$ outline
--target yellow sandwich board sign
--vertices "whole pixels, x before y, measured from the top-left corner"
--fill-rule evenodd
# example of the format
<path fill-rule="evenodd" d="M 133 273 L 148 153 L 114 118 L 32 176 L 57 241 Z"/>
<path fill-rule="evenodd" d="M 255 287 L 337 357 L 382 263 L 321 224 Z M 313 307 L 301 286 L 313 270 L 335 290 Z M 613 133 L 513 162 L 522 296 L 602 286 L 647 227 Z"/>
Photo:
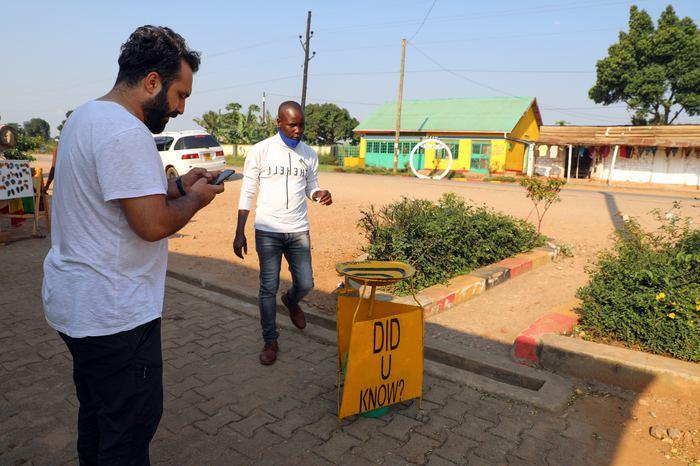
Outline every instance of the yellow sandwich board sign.
<path fill-rule="evenodd" d="M 422 396 L 423 352 L 423 319 L 421 307 L 416 306 L 377 301 L 373 305 L 372 316 L 368 315 L 370 301 L 363 298 L 358 307 L 358 297 L 339 296 L 337 314 L 339 355 L 342 367 L 347 365 L 339 414 L 340 418 L 363 413 L 404 401 Z"/>

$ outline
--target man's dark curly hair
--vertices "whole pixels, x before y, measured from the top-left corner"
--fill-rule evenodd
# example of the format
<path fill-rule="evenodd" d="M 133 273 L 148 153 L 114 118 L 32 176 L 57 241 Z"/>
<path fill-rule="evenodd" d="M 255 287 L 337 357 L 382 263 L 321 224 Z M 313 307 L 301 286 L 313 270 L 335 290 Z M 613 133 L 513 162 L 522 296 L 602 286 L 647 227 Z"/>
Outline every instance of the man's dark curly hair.
<path fill-rule="evenodd" d="M 181 60 L 185 60 L 194 72 L 198 70 L 200 63 L 200 53 L 189 49 L 184 38 L 169 28 L 149 25 L 145 25 L 136 29 L 121 47 L 121 52 L 118 60 L 119 68 L 116 84 L 124 83 L 128 86 L 134 86 L 151 72 L 156 72 L 160 75 L 164 88 L 168 88 L 171 82 L 177 78 L 180 72 Z"/>

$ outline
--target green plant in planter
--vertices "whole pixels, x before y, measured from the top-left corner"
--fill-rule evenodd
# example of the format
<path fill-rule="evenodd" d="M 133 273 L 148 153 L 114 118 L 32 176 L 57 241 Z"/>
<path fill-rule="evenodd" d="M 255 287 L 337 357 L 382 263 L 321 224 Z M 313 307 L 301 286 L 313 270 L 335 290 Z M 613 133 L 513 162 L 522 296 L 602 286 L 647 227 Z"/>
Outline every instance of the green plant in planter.
<path fill-rule="evenodd" d="M 453 192 L 442 195 L 437 204 L 425 199 L 405 199 L 379 208 L 372 206 L 363 211 L 358 225 L 367 239 L 364 250 L 372 260 L 393 260 L 409 263 L 417 269 L 414 281 L 417 290 L 441 283 L 446 283 L 454 277 L 544 244 L 545 240 L 531 224 L 485 207 L 468 204 Z M 407 294 L 411 284 L 400 282 L 393 291 L 399 294 Z"/>
<path fill-rule="evenodd" d="M 661 226 L 657 232 L 644 231 L 636 220 L 626 221 L 624 229 L 617 231 L 613 249 L 601 253 L 594 265 L 589 268 L 590 280 L 588 284 L 577 291 L 583 302 L 577 311 L 580 317 L 579 326 L 594 338 L 617 340 L 629 346 L 690 361 L 700 362 L 700 230 L 693 229 L 690 221 L 675 214 L 676 206 L 668 216 L 656 211 L 655 215 Z"/>

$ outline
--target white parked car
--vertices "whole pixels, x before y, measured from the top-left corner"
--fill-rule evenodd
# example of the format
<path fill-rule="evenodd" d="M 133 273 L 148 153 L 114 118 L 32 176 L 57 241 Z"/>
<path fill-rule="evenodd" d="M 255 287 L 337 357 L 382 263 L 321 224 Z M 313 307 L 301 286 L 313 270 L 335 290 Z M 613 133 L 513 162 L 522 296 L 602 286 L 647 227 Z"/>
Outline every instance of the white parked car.
<path fill-rule="evenodd" d="M 180 175 L 187 173 L 190 169 L 200 167 L 210 171 L 221 170 L 226 166 L 223 149 L 214 136 L 203 131 L 195 130 L 188 131 L 164 132 L 153 136 L 163 164 L 168 179 L 173 179 Z"/>

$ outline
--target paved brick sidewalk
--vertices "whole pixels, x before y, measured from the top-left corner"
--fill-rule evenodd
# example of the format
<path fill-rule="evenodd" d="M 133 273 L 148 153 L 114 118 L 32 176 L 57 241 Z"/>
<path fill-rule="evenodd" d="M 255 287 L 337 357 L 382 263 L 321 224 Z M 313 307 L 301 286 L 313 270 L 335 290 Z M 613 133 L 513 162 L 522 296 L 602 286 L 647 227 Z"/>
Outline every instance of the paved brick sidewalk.
<path fill-rule="evenodd" d="M 572 408 L 562 416 L 537 412 L 528 407 L 492 398 L 466 387 L 425 376 L 425 414 L 419 420 L 416 403 L 409 403 L 378 419 L 358 418 L 345 421 L 341 430 L 336 430 L 335 349 L 305 337 L 301 332 L 284 332 L 280 340 L 281 352 L 279 362 L 271 367 L 260 366 L 256 359 L 260 346 L 258 321 L 168 288 L 163 325 L 163 346 L 165 365 L 165 413 L 150 452 L 154 464 L 200 465 L 215 464 L 405 464 L 409 463 L 448 464 L 609 464 L 615 449 L 616 431 L 599 432 Z M 74 441 L 77 406 L 71 379 L 71 359 L 59 337 L 44 322 L 40 298 L 41 264 L 49 241 L 31 240 L 0 249 L 4 272 L 4 286 L 0 293 L 0 464 L 76 464 Z"/>

